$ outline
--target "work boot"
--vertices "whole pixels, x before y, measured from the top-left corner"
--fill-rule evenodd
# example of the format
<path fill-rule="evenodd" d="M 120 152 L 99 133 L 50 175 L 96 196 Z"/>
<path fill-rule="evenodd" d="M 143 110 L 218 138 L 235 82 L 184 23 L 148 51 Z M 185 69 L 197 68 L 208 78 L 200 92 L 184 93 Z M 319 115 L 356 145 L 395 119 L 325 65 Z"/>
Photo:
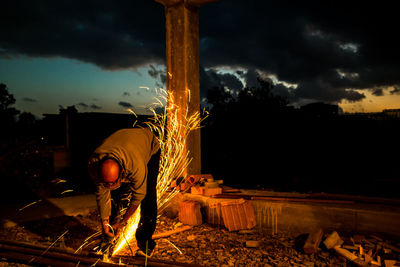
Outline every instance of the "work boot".
<path fill-rule="evenodd" d="M 154 249 L 156 245 L 156 242 L 153 240 L 152 239 L 145 241 L 141 241 L 137 240 L 137 244 L 139 248 L 138 254 L 147 257 L 151 257 L 153 253 Z M 147 251 L 146 248 L 146 244 L 147 246 Z"/>

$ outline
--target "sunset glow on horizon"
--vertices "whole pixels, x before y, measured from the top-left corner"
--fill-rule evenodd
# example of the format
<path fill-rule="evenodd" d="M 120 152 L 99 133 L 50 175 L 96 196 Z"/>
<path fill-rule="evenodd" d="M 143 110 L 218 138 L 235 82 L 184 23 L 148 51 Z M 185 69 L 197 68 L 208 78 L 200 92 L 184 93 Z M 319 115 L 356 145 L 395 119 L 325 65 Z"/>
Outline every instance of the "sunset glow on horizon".
<path fill-rule="evenodd" d="M 364 94 L 365 98 L 360 101 L 356 102 L 343 101 L 339 105 L 343 110 L 343 112 L 348 113 L 370 113 L 381 112 L 386 109 L 400 109 L 400 94 L 391 94 L 390 92 L 394 90 L 393 86 L 382 90 L 383 95 L 379 96 L 373 94 L 371 90 L 355 90 Z"/>

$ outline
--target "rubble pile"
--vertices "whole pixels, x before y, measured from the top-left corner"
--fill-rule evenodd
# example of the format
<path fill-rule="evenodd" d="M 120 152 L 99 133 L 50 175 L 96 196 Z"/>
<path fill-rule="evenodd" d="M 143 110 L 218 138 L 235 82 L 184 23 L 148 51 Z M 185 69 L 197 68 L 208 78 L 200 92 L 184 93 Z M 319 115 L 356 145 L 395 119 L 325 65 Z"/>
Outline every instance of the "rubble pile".
<path fill-rule="evenodd" d="M 158 244 L 153 254 L 153 258 L 163 260 L 197 264 L 205 266 L 346 266 L 346 260 L 340 257 L 332 250 L 320 250 L 316 253 L 312 254 L 307 254 L 302 251 L 302 247 L 298 247 L 299 239 L 288 233 L 281 232 L 272 236 L 270 233 L 260 233 L 254 230 L 243 230 L 230 232 L 226 229 L 212 227 L 207 224 L 202 225 L 194 226 L 189 230 L 175 234 L 157 241 Z M 184 225 L 177 219 L 172 219 L 165 217 L 161 217 L 157 227 L 157 232 L 163 232 L 182 227 Z"/>
<path fill-rule="evenodd" d="M 326 248 L 331 248 L 333 244 L 333 250 L 340 256 L 357 266 L 384 266 L 388 267 L 396 266 L 400 266 L 400 251 L 398 244 L 394 244 L 388 240 L 385 240 L 375 235 L 363 236 L 365 235 L 354 235 L 350 237 L 339 237 L 338 232 L 333 232 L 325 239 L 324 244 Z"/>

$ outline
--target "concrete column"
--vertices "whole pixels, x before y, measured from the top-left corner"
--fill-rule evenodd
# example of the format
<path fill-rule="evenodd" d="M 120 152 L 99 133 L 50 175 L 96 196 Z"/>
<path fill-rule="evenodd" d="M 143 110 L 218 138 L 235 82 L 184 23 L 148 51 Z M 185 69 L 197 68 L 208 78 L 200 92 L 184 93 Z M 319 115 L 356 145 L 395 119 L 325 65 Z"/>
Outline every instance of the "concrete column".
<path fill-rule="evenodd" d="M 199 15 L 199 7 L 204 4 L 217 1 L 215 0 L 154 0 L 163 4 L 165 8 L 166 20 L 166 58 L 167 80 L 167 91 L 173 94 L 174 102 L 175 106 L 178 110 L 178 116 L 182 122 L 186 111 L 184 108 L 189 103 L 189 116 L 194 113 L 200 111 L 199 61 L 199 29 L 198 25 Z M 187 170 L 186 174 L 201 174 L 201 145 L 200 130 L 196 130 L 191 133 L 186 141 L 185 151 L 189 151 L 189 156 L 192 160 Z M 168 112 L 175 112 L 175 108 L 171 108 Z M 168 103 L 169 107 L 173 103 Z"/>

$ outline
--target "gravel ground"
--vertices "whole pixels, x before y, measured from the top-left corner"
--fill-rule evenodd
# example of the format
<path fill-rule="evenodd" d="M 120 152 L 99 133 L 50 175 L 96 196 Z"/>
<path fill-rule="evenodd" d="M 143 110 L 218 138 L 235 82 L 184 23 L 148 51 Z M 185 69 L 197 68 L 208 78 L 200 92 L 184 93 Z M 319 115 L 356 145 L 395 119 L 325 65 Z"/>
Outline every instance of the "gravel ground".
<path fill-rule="evenodd" d="M 212 227 L 206 224 L 202 224 L 187 231 L 170 236 L 168 239 L 160 239 L 153 256 L 155 259 L 159 259 L 197 264 L 205 266 L 346 266 L 346 263 L 335 255 L 328 252 L 321 251 L 318 255 L 309 255 L 296 251 L 296 243 L 301 241 L 287 233 L 279 233 L 275 235 L 267 234 L 263 234 L 253 231 L 246 231 L 230 232 L 224 229 L 220 229 Z M 179 221 L 163 217 L 161 219 L 157 230 L 167 230 L 177 228 L 182 225 Z M 250 245 L 253 243 L 258 244 L 257 247 L 247 247 L 246 243 Z M 257 242 L 247 242 L 248 241 L 259 241 Z"/>
<path fill-rule="evenodd" d="M 204 266 L 346 266 L 346 262 L 331 252 L 321 251 L 315 255 L 308 255 L 296 250 L 296 243 L 302 239 L 296 238 L 287 233 L 282 232 L 275 235 L 258 233 L 254 231 L 230 232 L 222 228 L 215 228 L 205 223 L 183 232 L 172 235 L 166 238 L 158 239 L 156 248 L 153 255 L 154 259 L 196 264 Z M 0 238 L 4 239 L 27 242 L 44 245 L 51 245 L 59 236 L 68 231 L 54 246 L 63 247 L 69 247 L 75 250 L 81 246 L 86 238 L 100 230 L 97 212 L 93 212 L 86 216 L 78 216 L 74 217 L 68 216 L 30 222 L 18 225 L 9 222 L 4 224 L 0 231 Z M 160 233 L 178 228 L 184 225 L 177 220 L 161 216 L 157 225 L 156 233 Z M 246 247 L 246 241 L 258 241 L 256 247 Z M 84 249 L 89 250 L 96 246 L 100 240 L 96 240 L 91 244 Z M 3 262 L 1 266 L 8 266 Z"/>

